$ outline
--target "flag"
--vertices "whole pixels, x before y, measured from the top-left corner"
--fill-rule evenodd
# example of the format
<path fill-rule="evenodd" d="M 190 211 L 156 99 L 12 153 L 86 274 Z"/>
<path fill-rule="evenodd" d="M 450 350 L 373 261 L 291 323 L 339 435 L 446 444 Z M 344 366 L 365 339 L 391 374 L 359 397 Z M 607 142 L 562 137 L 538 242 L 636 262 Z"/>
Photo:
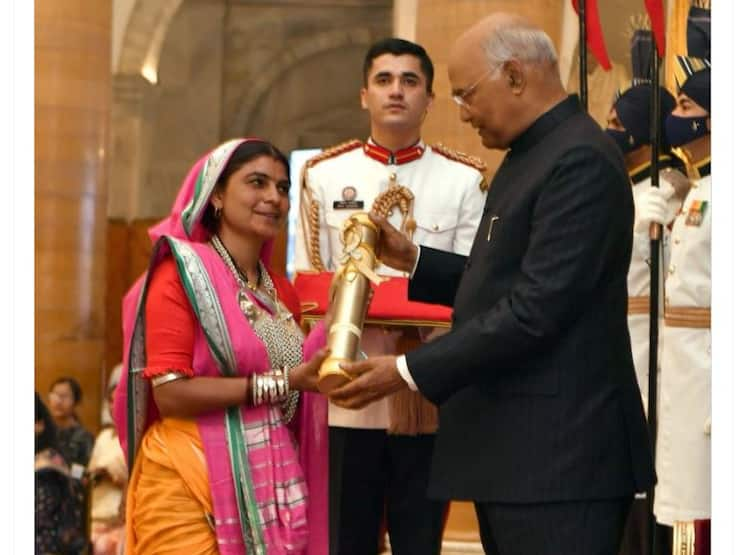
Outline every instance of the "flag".
<path fill-rule="evenodd" d="M 604 40 L 598 11 L 597 0 L 585 0 L 586 36 L 587 44 L 593 55 L 601 66 L 607 71 L 612 67 L 607 53 Z M 578 4 L 579 0 L 572 0 L 572 5 L 576 13 L 579 15 L 579 8 Z"/>
<path fill-rule="evenodd" d="M 651 22 L 651 29 L 652 29 L 657 49 L 660 57 L 663 57 L 665 52 L 665 36 L 664 27 L 665 29 L 664 15 L 663 0 L 644 0 L 644 3 Z"/>

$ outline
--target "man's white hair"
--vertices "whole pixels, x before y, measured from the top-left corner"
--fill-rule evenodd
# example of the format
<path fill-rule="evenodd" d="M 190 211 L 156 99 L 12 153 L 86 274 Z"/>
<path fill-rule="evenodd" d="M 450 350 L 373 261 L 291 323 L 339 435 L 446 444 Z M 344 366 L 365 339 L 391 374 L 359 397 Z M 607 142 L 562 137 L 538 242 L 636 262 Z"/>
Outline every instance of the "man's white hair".
<path fill-rule="evenodd" d="M 491 67 L 495 66 L 511 59 L 516 59 L 526 64 L 556 64 L 558 60 L 552 40 L 544 31 L 535 27 L 517 22 L 511 22 L 496 26 L 482 42 L 482 48 Z"/>

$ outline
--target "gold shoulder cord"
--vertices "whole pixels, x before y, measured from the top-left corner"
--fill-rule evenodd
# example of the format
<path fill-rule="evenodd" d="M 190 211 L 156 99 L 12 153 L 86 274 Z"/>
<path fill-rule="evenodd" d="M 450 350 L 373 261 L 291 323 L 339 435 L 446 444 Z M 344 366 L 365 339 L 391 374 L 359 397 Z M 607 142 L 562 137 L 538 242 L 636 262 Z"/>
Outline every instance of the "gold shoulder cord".
<path fill-rule="evenodd" d="M 306 165 L 303 174 L 302 172 L 301 188 L 300 217 L 302 221 L 302 227 L 304 235 L 304 241 L 309 259 L 312 268 L 320 272 L 325 271 L 325 267 L 321 259 L 319 230 L 320 230 L 319 207 L 319 203 L 312 198 L 312 194 L 307 182 L 307 172 L 310 166 Z"/>
<path fill-rule="evenodd" d="M 320 272 L 327 270 L 321 258 L 320 243 L 320 218 L 319 213 L 320 203 L 312 198 L 312 193 L 307 182 L 308 170 L 321 161 L 336 156 L 353 149 L 362 144 L 358 139 L 351 139 L 325 150 L 307 161 L 303 171 L 300 184 L 301 188 L 300 216 L 303 226 L 305 243 L 312 268 Z"/>
<path fill-rule="evenodd" d="M 414 195 L 408 188 L 394 183 L 387 189 L 378 195 L 374 200 L 372 206 L 372 211 L 387 219 L 394 207 L 398 207 L 402 216 L 401 231 L 411 240 L 417 224 L 412 215 Z"/>
<path fill-rule="evenodd" d="M 691 179 L 700 179 L 700 174 L 698 170 L 695 166 L 690 152 L 682 147 L 676 147 L 672 148 L 672 152 L 679 158 L 684 162 L 687 172 L 687 176 Z"/>
<path fill-rule="evenodd" d="M 482 174 L 483 178 L 479 185 L 480 190 L 484 192 L 488 190 L 489 186 L 487 179 L 484 174 L 487 170 L 487 166 L 483 160 L 479 158 L 450 148 L 440 143 L 435 143 L 431 148 L 447 158 L 465 164 L 474 168 Z"/>

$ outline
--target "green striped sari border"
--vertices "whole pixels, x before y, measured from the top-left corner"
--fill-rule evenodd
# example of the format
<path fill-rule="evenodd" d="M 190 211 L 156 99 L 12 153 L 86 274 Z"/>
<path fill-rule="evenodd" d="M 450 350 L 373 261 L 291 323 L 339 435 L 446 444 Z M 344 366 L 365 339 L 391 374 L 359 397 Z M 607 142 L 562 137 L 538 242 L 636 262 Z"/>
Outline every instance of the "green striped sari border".
<path fill-rule="evenodd" d="M 192 248 L 184 242 L 168 237 L 167 239 L 176 260 L 179 274 L 191 305 L 204 332 L 212 353 L 224 376 L 236 376 L 236 364 L 228 332 L 218 298 L 200 258 Z M 244 541 L 248 552 L 258 555 L 265 555 L 266 551 L 260 516 L 255 497 L 244 437 L 241 410 L 237 407 L 229 407 L 225 413 L 226 430 L 235 491 Z M 205 291 L 208 311 L 201 311 L 199 290 Z M 197 272 L 191 272 L 188 267 L 193 264 Z M 208 317 L 212 319 L 214 325 L 210 326 L 207 322 Z"/>

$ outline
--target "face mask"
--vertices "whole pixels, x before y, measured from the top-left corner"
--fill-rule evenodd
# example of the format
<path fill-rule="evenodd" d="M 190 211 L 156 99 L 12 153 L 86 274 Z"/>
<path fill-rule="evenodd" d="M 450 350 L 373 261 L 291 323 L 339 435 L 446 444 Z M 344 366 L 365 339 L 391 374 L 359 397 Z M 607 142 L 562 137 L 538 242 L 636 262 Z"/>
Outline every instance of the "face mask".
<path fill-rule="evenodd" d="M 614 140 L 621 150 L 625 154 L 635 149 L 636 147 L 634 139 L 630 133 L 626 130 L 606 129 L 605 132 Z"/>
<path fill-rule="evenodd" d="M 701 117 L 682 117 L 670 114 L 665 121 L 665 128 L 667 139 L 670 145 L 677 147 L 688 143 L 709 133 L 707 126 L 707 116 Z"/>

